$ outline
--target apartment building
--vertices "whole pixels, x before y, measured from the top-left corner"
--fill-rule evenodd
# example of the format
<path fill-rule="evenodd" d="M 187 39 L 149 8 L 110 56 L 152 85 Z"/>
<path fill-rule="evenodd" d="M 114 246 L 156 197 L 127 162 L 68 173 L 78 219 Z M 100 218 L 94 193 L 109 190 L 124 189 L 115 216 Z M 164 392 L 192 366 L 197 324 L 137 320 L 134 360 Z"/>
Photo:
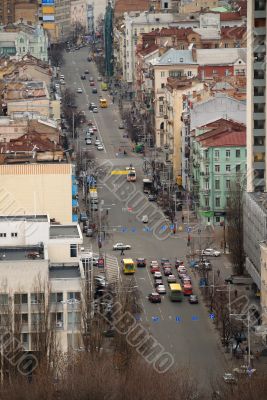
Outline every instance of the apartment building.
<path fill-rule="evenodd" d="M 50 40 L 53 43 L 61 42 L 65 41 L 70 37 L 71 33 L 71 9 L 70 11 L 71 4 L 71 0 L 46 0 L 41 2 L 42 6 L 40 14 L 40 20 L 42 21 L 44 29 L 48 32 Z"/>
<path fill-rule="evenodd" d="M 191 0 L 180 0 L 179 5 L 179 12 L 182 14 L 186 14 L 195 12 L 200 11 L 203 9 L 211 9 L 219 6 L 219 1 L 217 0 L 197 0 L 199 1 Z"/>
<path fill-rule="evenodd" d="M 246 171 L 246 130 L 245 125 L 229 120 L 220 119 L 195 129 L 192 139 L 191 166 L 191 171 L 193 179 L 193 185 L 194 201 L 199 205 L 197 207 L 200 218 L 204 224 L 210 223 L 217 225 L 225 221 L 227 213 L 227 208 L 230 203 L 231 190 L 235 187 L 237 178 L 245 187 Z"/>
<path fill-rule="evenodd" d="M 55 334 L 62 351 L 65 352 L 73 346 L 76 350 L 81 347 L 81 316 L 82 282 L 84 278 L 84 269 L 81 259 L 82 234 L 79 225 L 50 225 L 49 216 L 44 214 L 28 215 L 0 216 L 0 327 L 8 329 L 7 323 L 11 320 L 17 322 L 11 326 L 15 331 L 16 337 L 20 339 L 25 351 L 38 351 L 37 336 L 44 326 L 43 319 L 47 318 L 48 323 L 47 327 Z M 12 315 L 8 315 L 11 311 Z"/>
<path fill-rule="evenodd" d="M 265 0 L 253 0 L 248 3 L 248 30 L 251 34 L 248 41 L 247 48 L 247 102 L 248 106 L 247 121 L 248 143 L 247 141 L 248 151 L 248 183 L 247 192 L 260 191 L 266 191 L 266 128 L 266 102 L 267 98 L 266 85 L 266 39 L 267 27 L 266 23 L 267 15 L 267 8 Z"/>

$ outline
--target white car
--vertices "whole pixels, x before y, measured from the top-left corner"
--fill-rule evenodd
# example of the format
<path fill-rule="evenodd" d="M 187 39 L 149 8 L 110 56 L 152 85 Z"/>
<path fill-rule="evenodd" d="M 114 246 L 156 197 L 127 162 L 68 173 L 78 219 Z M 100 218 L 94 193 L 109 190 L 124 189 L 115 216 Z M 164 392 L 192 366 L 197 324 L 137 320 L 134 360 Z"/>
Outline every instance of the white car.
<path fill-rule="evenodd" d="M 207 256 L 212 256 L 217 257 L 221 255 L 221 252 L 213 249 L 212 248 L 208 248 L 202 251 L 203 256 L 204 255 Z"/>
<path fill-rule="evenodd" d="M 115 243 L 117 244 L 113 245 L 113 250 L 130 250 L 131 248 L 131 246 L 129 245 L 127 245 L 123 243 Z"/>
<path fill-rule="evenodd" d="M 100 139 L 99 141 L 98 138 L 95 142 L 95 146 L 97 146 L 101 145 Z"/>
<path fill-rule="evenodd" d="M 104 146 L 101 144 L 100 143 L 97 147 L 97 150 L 102 151 L 104 150 Z"/>
<path fill-rule="evenodd" d="M 166 289 L 164 285 L 158 285 L 156 289 L 156 291 L 160 294 L 166 294 Z"/>
<path fill-rule="evenodd" d="M 77 88 L 77 93 L 83 93 L 82 89 L 81 88 Z"/>
<path fill-rule="evenodd" d="M 160 271 L 156 271 L 154 274 L 154 279 L 158 279 L 162 278 L 162 273 Z"/>
<path fill-rule="evenodd" d="M 143 215 L 142 218 L 142 222 L 144 223 L 148 223 L 148 219 L 149 220 L 147 215 Z"/>
<path fill-rule="evenodd" d="M 92 140 L 89 138 L 87 138 L 86 141 L 86 145 L 91 145 L 92 144 Z"/>
<path fill-rule="evenodd" d="M 92 111 L 94 112 L 92 113 L 98 113 L 98 108 L 96 107 L 95 108 L 94 107 Z"/>

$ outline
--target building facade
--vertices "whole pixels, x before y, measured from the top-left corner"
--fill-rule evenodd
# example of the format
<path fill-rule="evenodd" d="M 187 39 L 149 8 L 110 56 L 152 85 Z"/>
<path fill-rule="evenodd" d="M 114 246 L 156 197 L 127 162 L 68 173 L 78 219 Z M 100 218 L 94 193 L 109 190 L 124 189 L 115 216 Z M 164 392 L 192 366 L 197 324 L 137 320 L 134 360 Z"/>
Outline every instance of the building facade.
<path fill-rule="evenodd" d="M 245 126 L 235 122 L 221 119 L 213 122 L 202 127 L 198 127 L 195 131 L 192 140 L 191 165 L 194 201 L 196 202 L 199 215 L 204 224 L 211 223 L 217 225 L 224 221 L 230 204 L 231 192 L 236 185 L 237 179 L 245 188 L 246 168 L 246 131 Z"/>
<path fill-rule="evenodd" d="M 248 192 L 259 191 L 266 191 L 266 137 L 266 102 L 267 98 L 266 85 L 266 40 L 267 26 L 266 22 L 267 14 L 267 10 L 266 1 L 262 0 L 253 0 L 248 2 L 248 30 L 251 34 L 248 41 L 247 48 L 247 58 L 248 62 L 247 71 L 247 103 L 248 107 L 247 118 L 247 125 L 248 139 L 247 143 L 248 149 L 248 158 L 247 162 L 248 166 L 248 184 L 247 188 Z"/>

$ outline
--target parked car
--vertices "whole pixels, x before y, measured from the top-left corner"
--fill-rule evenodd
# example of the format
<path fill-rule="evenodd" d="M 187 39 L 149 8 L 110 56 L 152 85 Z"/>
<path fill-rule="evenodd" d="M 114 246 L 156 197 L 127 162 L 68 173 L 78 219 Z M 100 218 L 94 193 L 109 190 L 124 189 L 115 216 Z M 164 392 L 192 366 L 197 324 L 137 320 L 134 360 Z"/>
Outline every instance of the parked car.
<path fill-rule="evenodd" d="M 130 250 L 131 248 L 131 246 L 130 245 L 119 242 L 120 243 L 115 243 L 117 244 L 113 245 L 113 250 Z"/>
<path fill-rule="evenodd" d="M 223 378 L 224 382 L 231 384 L 236 384 L 237 382 L 237 378 L 231 373 L 224 373 Z"/>
<path fill-rule="evenodd" d="M 88 217 L 86 213 L 85 212 L 81 212 L 80 215 L 80 222 L 87 222 L 88 221 Z"/>
<path fill-rule="evenodd" d="M 86 231 L 86 237 L 92 237 L 93 235 L 93 229 L 92 228 L 88 228 Z"/>
<path fill-rule="evenodd" d="M 148 296 L 148 300 L 152 303 L 161 303 L 161 295 L 160 297 L 159 293 L 150 293 Z"/>
<path fill-rule="evenodd" d="M 96 147 L 100 145 L 101 144 L 100 140 L 96 139 L 95 141 L 95 145 Z"/>
<path fill-rule="evenodd" d="M 190 304 L 198 304 L 198 299 L 197 295 L 192 295 L 194 294 L 190 295 L 188 300 Z"/>
<path fill-rule="evenodd" d="M 91 211 L 98 211 L 98 204 L 92 203 L 91 204 Z"/>
<path fill-rule="evenodd" d="M 157 200 L 157 196 L 154 194 L 149 194 L 148 196 L 148 200 L 152 202 L 153 200 L 153 202 Z"/>
<path fill-rule="evenodd" d="M 204 250 L 203 249 L 202 254 L 208 256 L 212 256 L 217 257 L 221 255 L 221 252 L 213 249 L 212 248 L 208 248 Z"/>
<path fill-rule="evenodd" d="M 92 144 L 92 140 L 89 138 L 84 139 L 86 140 L 86 145 L 91 145 Z"/>
<path fill-rule="evenodd" d="M 101 144 L 100 143 L 97 147 L 98 152 L 99 151 L 103 151 L 104 150 L 104 146 Z"/>
<path fill-rule="evenodd" d="M 124 129 L 124 123 L 122 121 L 119 125 L 119 129 Z"/>
<path fill-rule="evenodd" d="M 143 215 L 142 218 L 142 222 L 144 223 L 148 223 L 149 220 L 147 215 Z"/>
<path fill-rule="evenodd" d="M 82 89 L 81 88 L 77 88 L 77 93 L 83 93 Z"/>

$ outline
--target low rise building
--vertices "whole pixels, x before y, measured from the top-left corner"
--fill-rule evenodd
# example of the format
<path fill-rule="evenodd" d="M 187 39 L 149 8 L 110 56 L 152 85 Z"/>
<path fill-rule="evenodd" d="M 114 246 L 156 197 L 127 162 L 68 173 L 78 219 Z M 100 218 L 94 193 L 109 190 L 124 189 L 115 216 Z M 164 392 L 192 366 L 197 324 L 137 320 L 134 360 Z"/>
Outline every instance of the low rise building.
<path fill-rule="evenodd" d="M 198 205 L 197 209 L 199 216 L 205 225 L 211 223 L 215 225 L 224 222 L 230 202 L 231 191 L 236 186 L 237 180 L 242 181 L 245 185 L 246 173 L 246 130 L 245 125 L 229 120 L 220 119 L 195 129 L 191 142 L 191 166 L 194 200 Z"/>
<path fill-rule="evenodd" d="M 57 163 L 38 163 L 6 165 L 0 165 L 0 190 L 1 196 L 0 211 L 0 215 L 7 216 L 22 214 L 28 214 L 34 212 L 40 214 L 49 214 L 50 218 L 62 224 L 67 224 L 78 221 L 77 209 L 78 205 L 77 200 L 77 195 L 78 191 L 72 165 L 71 164 L 55 162 Z"/>
<path fill-rule="evenodd" d="M 211 9 L 215 7 L 218 7 L 220 1 L 216 0 L 197 0 L 199 1 L 191 0 L 181 0 L 179 4 L 179 12 L 182 14 L 195 13 L 193 12 L 201 11 L 204 9 Z"/>

